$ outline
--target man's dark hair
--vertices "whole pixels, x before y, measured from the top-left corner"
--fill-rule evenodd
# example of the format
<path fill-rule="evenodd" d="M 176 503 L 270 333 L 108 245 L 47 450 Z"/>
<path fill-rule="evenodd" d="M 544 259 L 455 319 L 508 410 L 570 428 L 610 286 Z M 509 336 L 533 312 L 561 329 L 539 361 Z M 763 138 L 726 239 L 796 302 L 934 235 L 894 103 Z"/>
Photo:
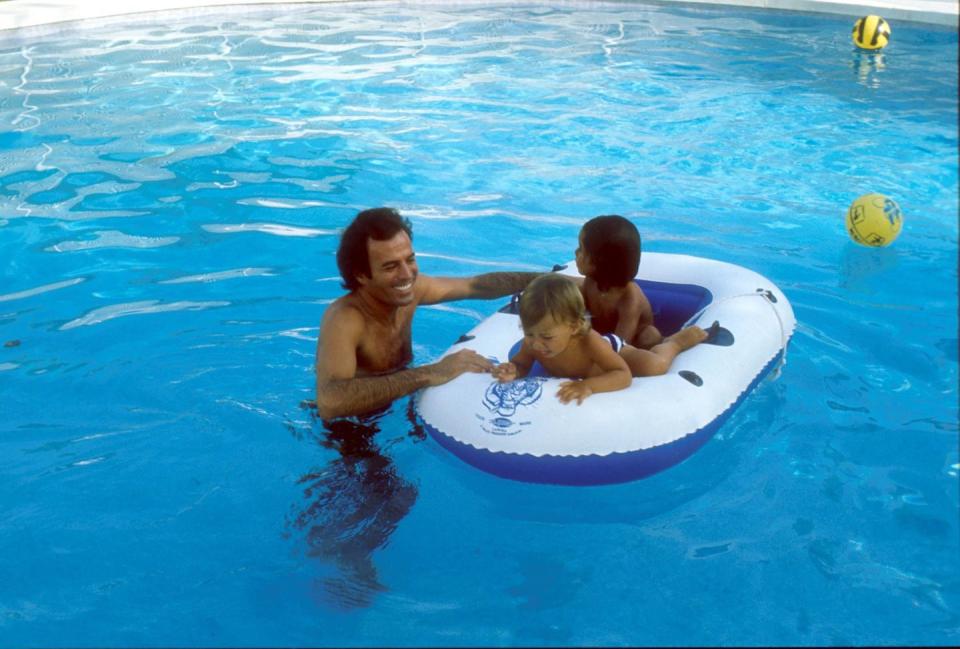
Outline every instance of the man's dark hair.
<path fill-rule="evenodd" d="M 403 231 L 413 240 L 412 227 L 409 219 L 403 217 L 393 208 L 381 207 L 361 211 L 343 232 L 337 254 L 337 263 L 343 282 L 342 287 L 352 292 L 361 286 L 356 278 L 361 275 L 372 277 L 367 244 L 368 240 L 386 241 L 394 237 L 398 232 Z"/>
<path fill-rule="evenodd" d="M 624 217 L 617 215 L 602 215 L 589 220 L 583 227 L 583 247 L 593 265 L 594 272 L 591 278 L 596 281 L 599 291 L 605 291 L 612 287 L 622 287 L 635 278 L 638 270 L 641 252 L 641 239 L 636 226 Z"/>

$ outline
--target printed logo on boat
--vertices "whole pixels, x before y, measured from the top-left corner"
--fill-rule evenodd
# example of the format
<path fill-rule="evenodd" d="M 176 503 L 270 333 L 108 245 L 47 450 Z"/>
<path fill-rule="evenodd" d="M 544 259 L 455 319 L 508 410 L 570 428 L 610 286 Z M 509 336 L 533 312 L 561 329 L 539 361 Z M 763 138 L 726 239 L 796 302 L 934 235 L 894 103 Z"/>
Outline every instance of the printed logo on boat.
<path fill-rule="evenodd" d="M 514 419 L 519 410 L 536 402 L 542 397 L 542 386 L 546 379 L 542 377 L 521 378 L 507 383 L 493 382 L 487 389 L 483 400 L 483 404 L 491 416 L 479 413 L 475 414 L 480 422 L 481 429 L 488 433 L 498 435 L 514 435 L 520 432 L 522 427 L 530 424 L 530 421 L 518 421 Z"/>

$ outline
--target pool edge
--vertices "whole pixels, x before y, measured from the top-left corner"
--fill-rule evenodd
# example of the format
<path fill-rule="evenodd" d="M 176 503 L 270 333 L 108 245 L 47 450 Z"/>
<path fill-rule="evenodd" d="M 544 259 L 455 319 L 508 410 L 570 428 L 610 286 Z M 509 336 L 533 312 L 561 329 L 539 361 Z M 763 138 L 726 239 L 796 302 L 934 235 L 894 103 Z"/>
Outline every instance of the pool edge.
<path fill-rule="evenodd" d="M 130 3 L 116 0 L 98 0 L 83 3 L 79 6 L 67 0 L 7 0 L 0 5 L 0 32 L 24 30 L 43 27 L 55 29 L 83 20 L 119 17 L 158 12 L 199 10 L 208 13 L 224 7 L 249 6 L 253 7 L 283 4 L 325 4 L 342 3 L 348 0 L 145 0 L 135 8 Z M 958 23 L 958 3 L 947 0 L 907 0 L 895 5 L 895 0 L 639 0 L 646 4 L 693 4 L 724 5 L 787 11 L 799 11 L 853 16 L 880 12 L 887 20 L 899 20 L 957 27 Z M 366 2 L 381 2 L 385 0 L 352 0 Z M 461 4 L 454 1 L 446 4 Z"/>

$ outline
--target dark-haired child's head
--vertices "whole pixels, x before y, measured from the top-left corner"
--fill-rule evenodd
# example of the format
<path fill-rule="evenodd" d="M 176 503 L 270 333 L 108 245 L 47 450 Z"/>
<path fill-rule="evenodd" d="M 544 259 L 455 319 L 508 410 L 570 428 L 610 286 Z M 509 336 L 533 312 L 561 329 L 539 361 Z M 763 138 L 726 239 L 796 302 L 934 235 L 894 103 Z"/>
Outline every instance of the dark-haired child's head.
<path fill-rule="evenodd" d="M 410 221 L 402 216 L 393 208 L 382 207 L 361 211 L 343 232 L 337 254 L 337 263 L 343 282 L 343 287 L 352 292 L 361 286 L 357 278 L 361 276 L 371 277 L 371 272 L 368 245 L 369 240 L 388 241 L 403 230 L 412 241 L 412 227 Z"/>
<path fill-rule="evenodd" d="M 576 258 L 579 272 L 595 281 L 600 291 L 605 291 L 611 288 L 624 286 L 635 278 L 638 271 L 641 252 L 641 239 L 636 226 L 624 217 L 617 215 L 602 215 L 594 218 L 585 223 L 580 232 Z"/>

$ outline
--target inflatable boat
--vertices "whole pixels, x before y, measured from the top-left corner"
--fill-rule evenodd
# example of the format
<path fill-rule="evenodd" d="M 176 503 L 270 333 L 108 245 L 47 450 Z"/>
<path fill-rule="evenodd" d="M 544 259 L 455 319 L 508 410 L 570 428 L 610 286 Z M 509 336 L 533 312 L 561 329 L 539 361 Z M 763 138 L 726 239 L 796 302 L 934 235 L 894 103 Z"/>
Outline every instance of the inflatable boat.
<path fill-rule="evenodd" d="M 683 255 L 644 252 L 637 281 L 654 309 L 654 323 L 666 337 L 691 323 L 704 327 L 720 323 L 708 341 L 677 355 L 667 375 L 635 378 L 627 389 L 592 395 L 581 404 L 562 404 L 555 396 L 562 378 L 548 377 L 537 364 L 527 377 L 503 384 L 486 374 L 464 374 L 443 385 L 425 389 L 418 395 L 416 408 L 429 433 L 441 446 L 475 467 L 501 477 L 530 482 L 569 485 L 599 485 L 640 479 L 682 462 L 707 442 L 734 410 L 775 366 L 785 360 L 786 349 L 796 323 L 788 299 L 770 280 L 743 267 L 719 261 Z M 476 326 L 446 351 L 445 355 L 467 347 L 496 362 L 506 362 L 519 347 L 522 334 L 515 295 L 511 302 Z M 554 270 L 578 278 L 574 262 Z"/>

